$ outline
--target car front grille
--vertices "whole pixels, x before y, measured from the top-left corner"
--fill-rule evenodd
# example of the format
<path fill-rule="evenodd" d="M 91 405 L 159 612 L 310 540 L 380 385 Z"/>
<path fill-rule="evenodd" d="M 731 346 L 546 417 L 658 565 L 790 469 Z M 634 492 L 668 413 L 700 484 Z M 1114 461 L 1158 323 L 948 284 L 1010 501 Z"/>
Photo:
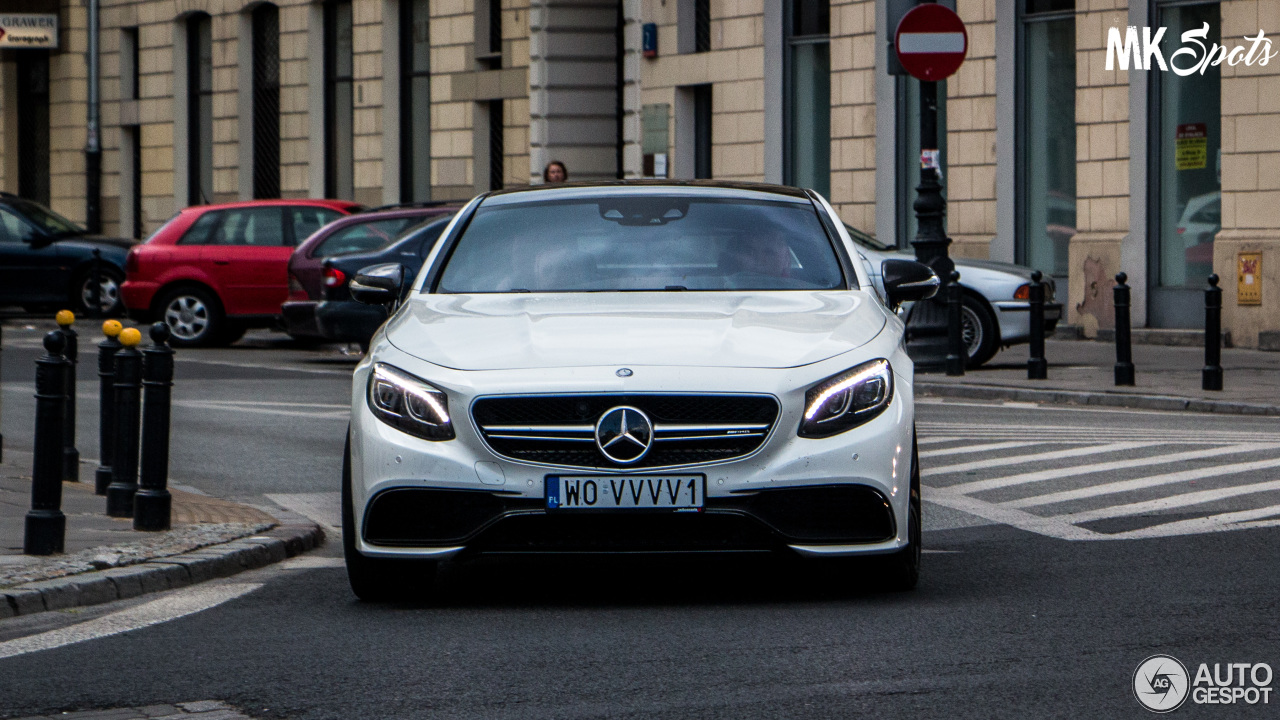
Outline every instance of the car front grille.
<path fill-rule="evenodd" d="M 754 452 L 764 443 L 778 417 L 779 405 L 775 398 L 765 395 L 584 394 L 580 395 L 489 397 L 475 400 L 471 412 L 482 437 L 497 454 L 515 460 L 549 465 L 608 470 L 686 466 L 739 458 Z M 652 446 L 640 460 L 626 464 L 613 462 L 600 451 L 595 438 L 596 424 L 606 412 L 615 407 L 629 407 L 641 410 L 652 423 Z"/>

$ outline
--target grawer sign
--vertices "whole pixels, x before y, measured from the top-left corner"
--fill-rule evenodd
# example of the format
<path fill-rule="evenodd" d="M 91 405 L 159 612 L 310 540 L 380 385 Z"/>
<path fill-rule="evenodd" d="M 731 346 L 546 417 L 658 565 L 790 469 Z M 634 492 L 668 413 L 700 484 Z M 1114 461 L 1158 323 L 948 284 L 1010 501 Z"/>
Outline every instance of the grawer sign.
<path fill-rule="evenodd" d="M 29 48 L 52 49 L 58 48 L 58 14 L 0 13 L 0 48 Z"/>

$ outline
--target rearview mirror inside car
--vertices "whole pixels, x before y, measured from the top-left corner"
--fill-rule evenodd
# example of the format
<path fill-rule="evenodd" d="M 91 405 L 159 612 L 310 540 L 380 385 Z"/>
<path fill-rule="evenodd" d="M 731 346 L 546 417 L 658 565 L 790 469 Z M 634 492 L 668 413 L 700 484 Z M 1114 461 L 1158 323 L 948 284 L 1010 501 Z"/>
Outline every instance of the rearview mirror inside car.
<path fill-rule="evenodd" d="M 895 308 L 903 302 L 923 300 L 934 296 L 940 285 L 939 279 L 931 268 L 919 262 L 908 260 L 889 259 L 882 263 L 881 272 L 884 289 L 890 306 Z"/>
<path fill-rule="evenodd" d="M 404 280 L 404 268 L 400 264 L 389 263 L 370 266 L 360 269 L 348 285 L 353 298 L 359 302 L 372 305 L 393 305 L 399 301 Z"/>

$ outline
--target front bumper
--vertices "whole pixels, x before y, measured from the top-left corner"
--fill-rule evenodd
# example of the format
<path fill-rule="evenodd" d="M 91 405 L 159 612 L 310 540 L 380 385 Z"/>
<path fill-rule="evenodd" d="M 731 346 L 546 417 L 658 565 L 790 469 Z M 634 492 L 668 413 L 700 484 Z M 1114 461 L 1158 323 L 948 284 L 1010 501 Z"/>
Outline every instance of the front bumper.
<path fill-rule="evenodd" d="M 1002 345 L 1006 346 L 1028 342 L 1030 335 L 1030 303 L 1023 300 L 997 301 L 993 303 L 1000 332 L 1000 340 Z M 1062 318 L 1063 308 L 1061 303 L 1049 302 L 1044 305 L 1045 333 L 1051 333 Z"/>
<path fill-rule="evenodd" d="M 323 301 L 315 306 L 314 319 L 319 335 L 334 342 L 368 342 L 387 319 L 387 312 L 385 308 L 353 301 Z"/>
<path fill-rule="evenodd" d="M 351 437 L 352 498 L 358 551 L 367 556 L 437 558 L 470 553 L 551 552 L 736 552 L 781 550 L 808 555 L 886 554 L 906 546 L 913 422 L 912 364 L 897 344 L 859 349 L 856 359 L 842 356 L 810 366 L 786 369 L 634 367 L 635 377 L 618 378 L 613 367 L 542 369 L 534 387 L 528 371 L 463 372 L 429 365 L 400 352 L 380 337 L 354 374 Z M 783 407 L 773 430 L 759 450 L 742 458 L 707 464 L 635 471 L 630 474 L 696 474 L 706 476 L 706 505 L 700 512 L 546 510 L 546 476 L 567 474 L 617 477 L 628 473 L 559 467 L 516 461 L 495 454 L 480 437 L 469 416 L 470 403 L 478 396 L 540 392 L 609 393 L 680 392 L 773 394 Z M 888 357 L 895 370 L 895 393 L 889 407 L 876 418 L 848 432 L 824 439 L 797 438 L 805 388 L 874 356 Z M 433 443 L 410 436 L 374 418 L 365 401 L 365 384 L 374 358 L 424 378 L 446 392 L 457 438 Z"/>
<path fill-rule="evenodd" d="M 281 313 L 285 332 L 294 337 L 323 337 L 318 329 L 316 319 L 316 311 L 317 303 L 313 301 L 290 301 L 282 304 Z"/>

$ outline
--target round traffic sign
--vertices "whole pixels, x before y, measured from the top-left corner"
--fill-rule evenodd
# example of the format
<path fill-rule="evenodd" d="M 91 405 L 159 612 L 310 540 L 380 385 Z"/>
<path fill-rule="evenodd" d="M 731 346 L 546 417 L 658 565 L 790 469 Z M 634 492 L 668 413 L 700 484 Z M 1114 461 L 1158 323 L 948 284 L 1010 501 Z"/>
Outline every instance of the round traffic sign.
<path fill-rule="evenodd" d="M 900 62 L 910 75 L 925 81 L 940 81 L 955 73 L 962 63 L 967 53 L 967 32 L 963 22 L 955 12 L 938 3 L 925 3 L 915 7 L 904 15 L 898 26 L 895 36 L 895 48 Z"/>

